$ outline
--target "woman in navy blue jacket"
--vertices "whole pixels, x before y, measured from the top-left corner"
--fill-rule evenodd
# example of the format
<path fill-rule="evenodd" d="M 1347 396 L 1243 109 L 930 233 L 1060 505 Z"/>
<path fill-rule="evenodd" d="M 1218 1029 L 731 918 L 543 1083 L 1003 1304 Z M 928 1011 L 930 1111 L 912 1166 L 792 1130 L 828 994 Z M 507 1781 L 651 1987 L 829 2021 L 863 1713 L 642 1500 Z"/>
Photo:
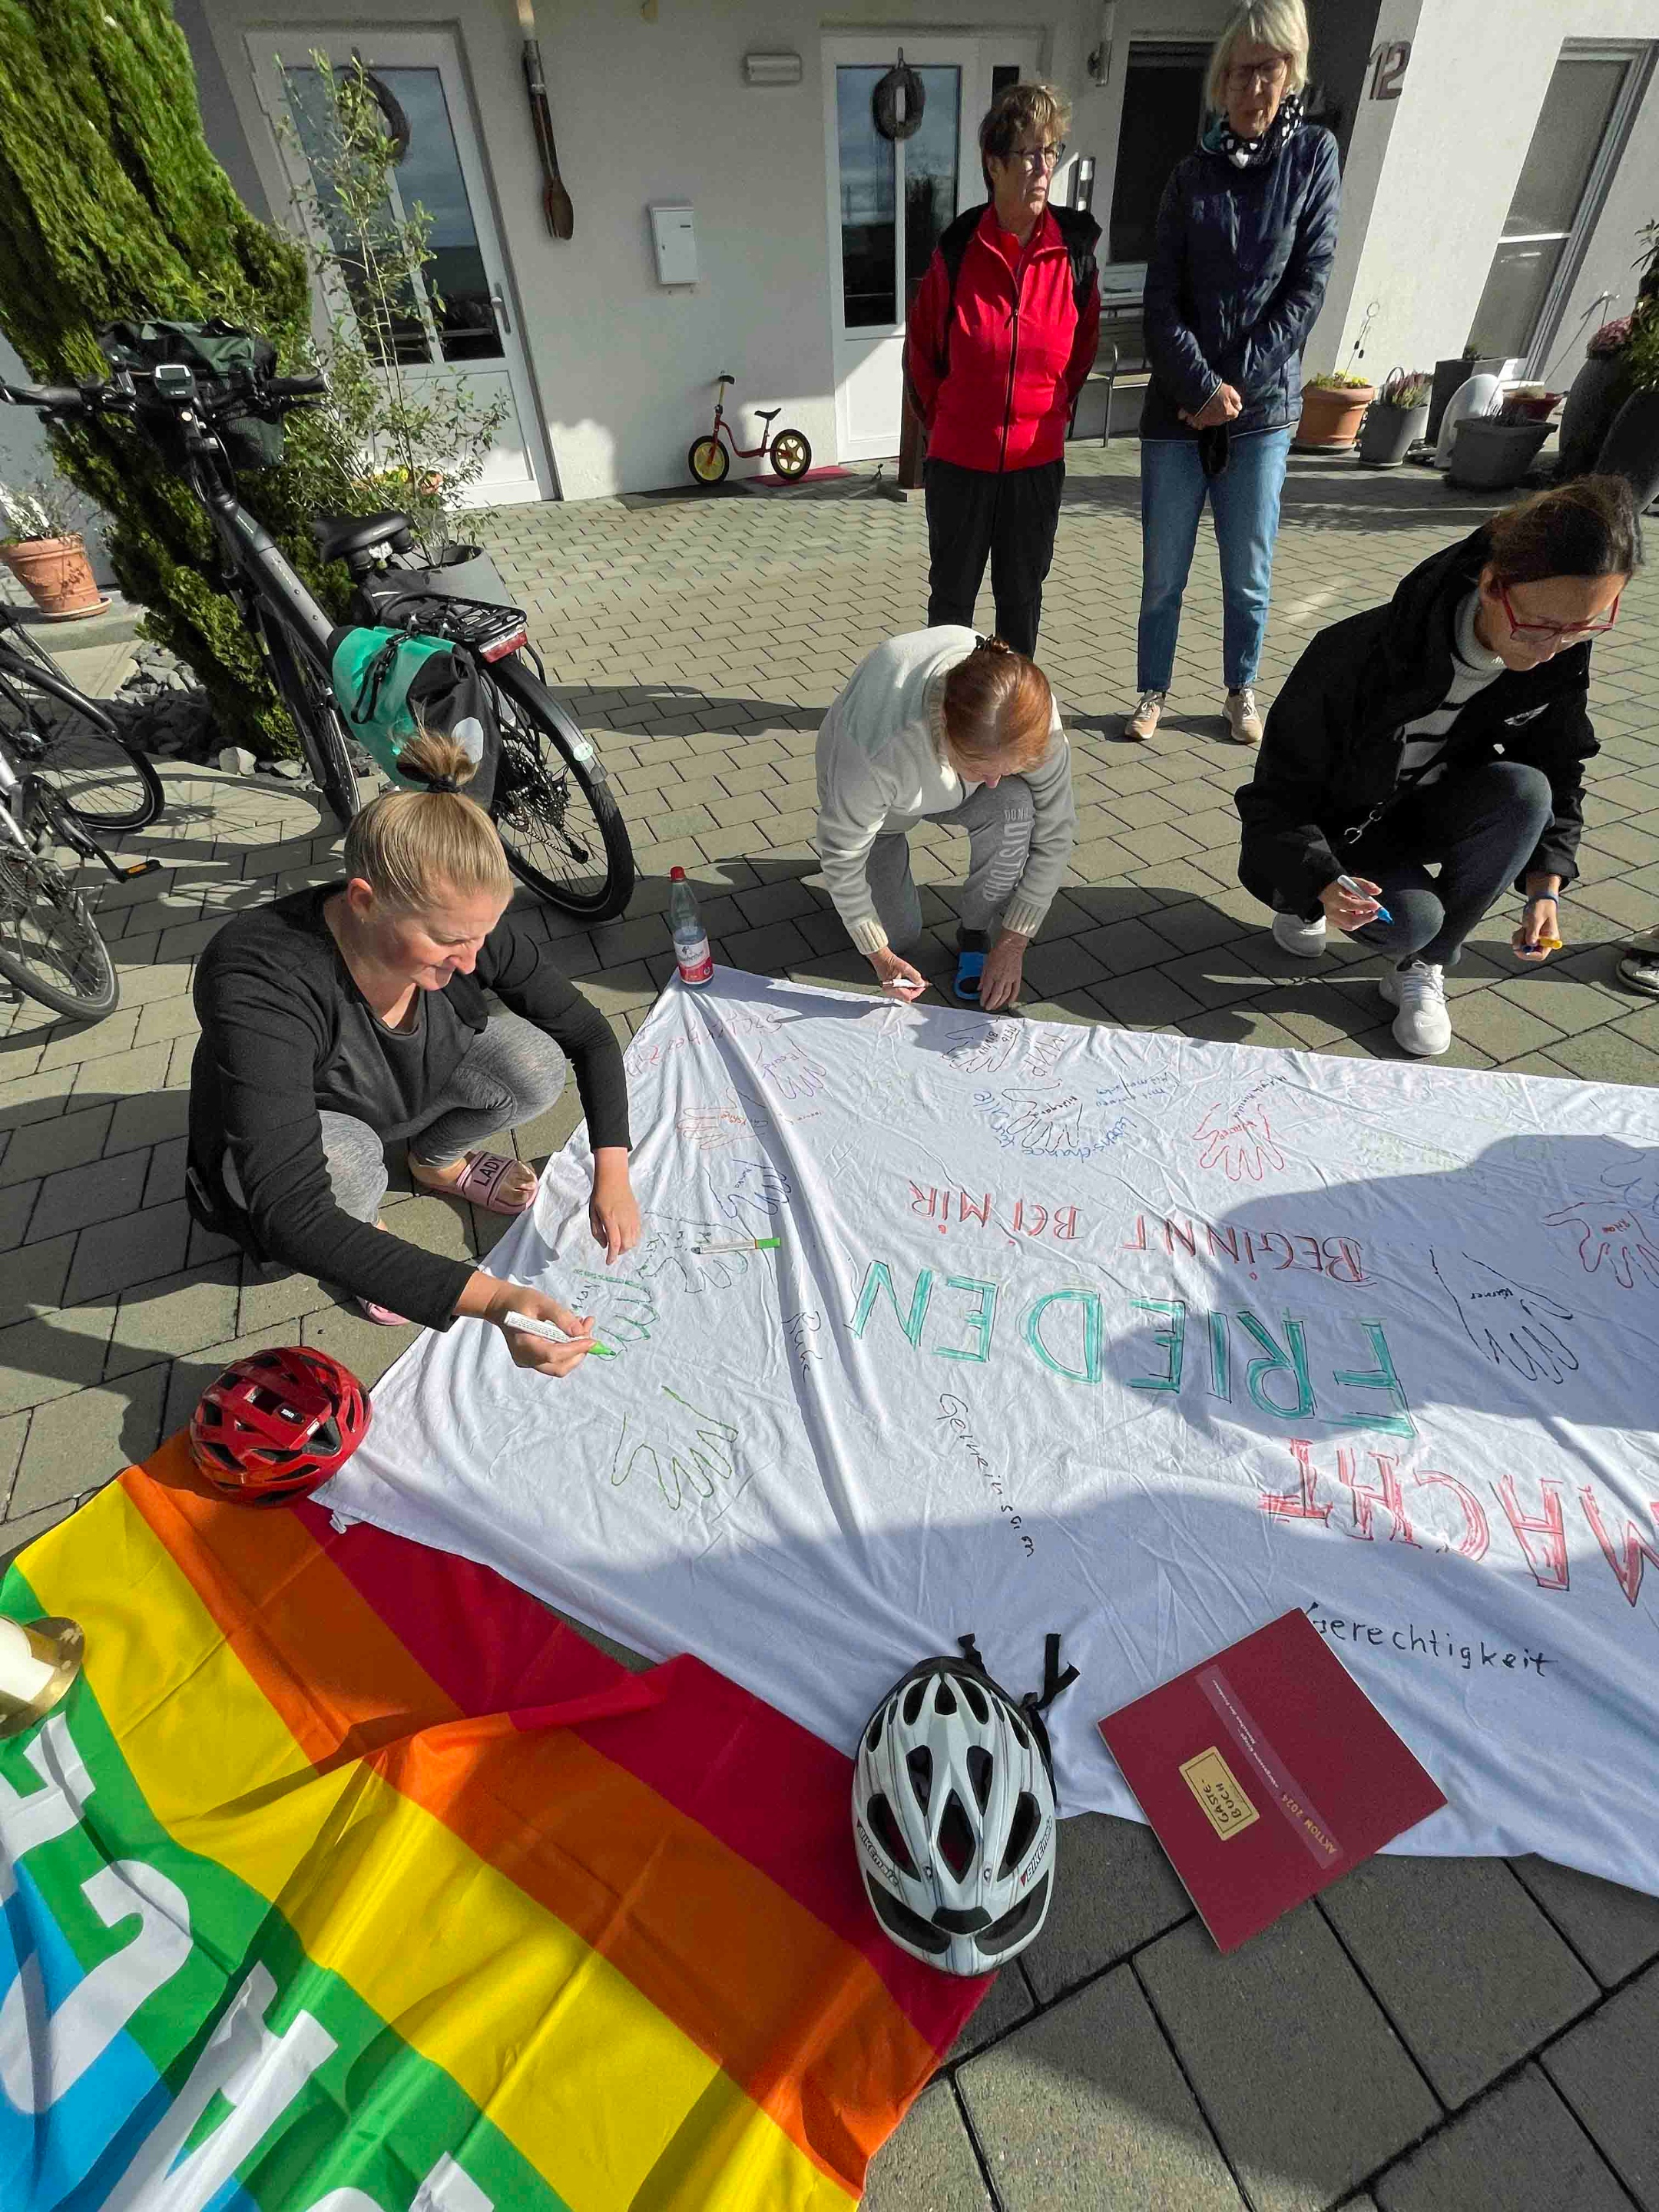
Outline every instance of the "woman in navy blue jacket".
<path fill-rule="evenodd" d="M 1212 54 L 1206 88 L 1207 118 L 1199 147 L 1176 167 L 1161 203 L 1145 292 L 1146 332 L 1152 372 L 1142 416 L 1143 583 L 1138 635 L 1138 702 L 1124 734 L 1142 741 L 1155 729 L 1170 684 L 1182 603 L 1205 500 L 1212 504 L 1223 578 L 1225 711 L 1233 738 L 1255 746 L 1262 733 L 1253 691 L 1267 617 L 1280 494 L 1292 428 L 1299 413 L 1300 349 L 1322 303 L 1337 235 L 1340 184 L 1336 145 L 1329 132 L 1301 120 L 1309 40 L 1303 0 L 1249 0 L 1237 8 Z"/>

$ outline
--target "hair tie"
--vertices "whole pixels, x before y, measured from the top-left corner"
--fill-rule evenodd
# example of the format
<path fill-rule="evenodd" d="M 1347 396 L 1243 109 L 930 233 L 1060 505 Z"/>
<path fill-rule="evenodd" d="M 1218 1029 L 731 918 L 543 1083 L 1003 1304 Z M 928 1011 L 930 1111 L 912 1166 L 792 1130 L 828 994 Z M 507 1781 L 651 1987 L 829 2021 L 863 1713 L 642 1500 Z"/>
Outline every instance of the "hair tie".
<path fill-rule="evenodd" d="M 433 793 L 453 793 L 459 792 L 460 787 L 454 778 L 446 775 L 434 775 L 429 779 L 429 788 Z"/>

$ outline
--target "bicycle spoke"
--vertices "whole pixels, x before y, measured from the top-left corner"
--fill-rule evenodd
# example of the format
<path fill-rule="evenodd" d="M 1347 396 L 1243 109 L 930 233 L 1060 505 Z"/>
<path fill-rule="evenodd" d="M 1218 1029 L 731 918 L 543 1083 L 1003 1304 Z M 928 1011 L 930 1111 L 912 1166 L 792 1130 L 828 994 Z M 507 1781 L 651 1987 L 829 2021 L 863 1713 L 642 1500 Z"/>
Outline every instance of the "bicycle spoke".
<path fill-rule="evenodd" d="M 107 956 L 94 927 L 65 876 L 54 865 L 9 844 L 0 847 L 0 942 L 18 963 L 54 988 L 89 1002 L 98 1000 L 107 984 Z"/>

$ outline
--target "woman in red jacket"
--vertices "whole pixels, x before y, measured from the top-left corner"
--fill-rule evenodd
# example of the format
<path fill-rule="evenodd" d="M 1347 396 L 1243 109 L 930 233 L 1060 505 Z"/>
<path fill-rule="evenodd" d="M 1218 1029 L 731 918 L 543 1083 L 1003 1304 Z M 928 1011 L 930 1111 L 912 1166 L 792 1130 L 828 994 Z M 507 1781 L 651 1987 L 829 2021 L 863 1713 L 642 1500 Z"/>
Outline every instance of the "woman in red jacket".
<path fill-rule="evenodd" d="M 1051 562 L 1064 474 L 1063 447 L 1071 407 L 1093 362 L 1098 340 L 1099 295 L 1094 252 L 1100 228 L 1086 212 L 1048 206 L 1049 183 L 1063 152 L 1069 112 L 1060 94 L 1046 85 L 1015 85 L 994 104 L 978 133 L 989 202 L 960 214 L 943 234 L 908 313 L 905 353 L 907 385 L 929 435 L 924 480 L 930 551 L 929 625 L 973 627 L 973 608 L 989 555 L 997 634 L 1026 657 L 1035 653 L 1043 582 Z"/>

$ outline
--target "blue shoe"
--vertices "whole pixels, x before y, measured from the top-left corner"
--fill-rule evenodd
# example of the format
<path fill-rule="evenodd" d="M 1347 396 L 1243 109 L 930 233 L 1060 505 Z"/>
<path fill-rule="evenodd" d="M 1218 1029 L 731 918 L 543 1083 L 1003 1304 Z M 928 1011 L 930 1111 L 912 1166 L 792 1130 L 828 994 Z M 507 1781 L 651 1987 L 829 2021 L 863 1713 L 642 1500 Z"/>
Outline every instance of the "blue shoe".
<path fill-rule="evenodd" d="M 980 979 L 986 963 L 986 953 L 981 950 L 959 951 L 953 988 L 955 996 L 960 1003 L 976 1006 L 980 1000 Z"/>

